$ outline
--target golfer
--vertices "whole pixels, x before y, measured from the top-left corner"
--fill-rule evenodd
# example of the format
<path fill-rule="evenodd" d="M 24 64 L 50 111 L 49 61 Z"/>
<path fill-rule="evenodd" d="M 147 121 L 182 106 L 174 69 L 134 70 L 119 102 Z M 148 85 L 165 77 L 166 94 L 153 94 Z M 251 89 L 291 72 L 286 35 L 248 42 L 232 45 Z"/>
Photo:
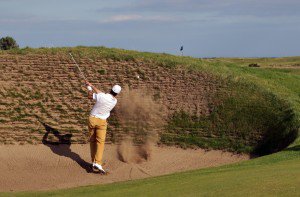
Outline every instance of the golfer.
<path fill-rule="evenodd" d="M 88 126 L 90 137 L 90 148 L 92 163 L 92 168 L 103 173 L 106 173 L 102 166 L 102 162 L 107 126 L 107 119 L 110 115 L 111 110 L 114 108 L 117 103 L 116 97 L 121 91 L 121 87 L 118 85 L 113 86 L 109 93 L 103 93 L 86 80 L 86 84 L 88 89 L 88 98 L 96 101 L 96 102 L 91 111 L 90 115 L 88 119 Z"/>

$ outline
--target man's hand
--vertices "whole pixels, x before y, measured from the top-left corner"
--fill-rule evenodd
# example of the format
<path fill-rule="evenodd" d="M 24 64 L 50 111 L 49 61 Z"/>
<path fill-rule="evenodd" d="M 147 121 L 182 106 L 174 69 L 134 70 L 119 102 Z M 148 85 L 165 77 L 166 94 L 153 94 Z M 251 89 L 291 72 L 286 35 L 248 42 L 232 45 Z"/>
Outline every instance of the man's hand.
<path fill-rule="evenodd" d="M 102 92 L 90 83 L 91 82 L 85 81 L 86 85 L 91 87 L 94 92 L 98 94 L 98 93 Z"/>
<path fill-rule="evenodd" d="M 93 88 L 91 87 L 93 87 L 91 83 L 86 80 L 85 82 L 87 87 L 89 91 L 88 92 L 88 99 L 91 99 L 92 101 L 93 97 L 93 90 L 92 92 Z"/>
<path fill-rule="evenodd" d="M 87 86 L 91 86 L 92 87 L 93 86 L 90 82 L 86 81 L 85 82 Z"/>

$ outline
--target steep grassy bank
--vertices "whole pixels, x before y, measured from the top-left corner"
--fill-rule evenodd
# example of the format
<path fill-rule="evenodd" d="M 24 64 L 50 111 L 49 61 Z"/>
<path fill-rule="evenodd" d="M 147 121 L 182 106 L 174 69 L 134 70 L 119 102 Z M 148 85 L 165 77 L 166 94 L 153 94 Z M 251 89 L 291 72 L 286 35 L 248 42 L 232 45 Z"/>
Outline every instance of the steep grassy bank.
<path fill-rule="evenodd" d="M 227 87 L 218 91 L 213 102 L 210 115 L 206 116 L 199 116 L 181 111 L 176 112 L 170 119 L 167 128 L 167 132 L 162 134 L 162 142 L 169 144 L 176 144 L 183 147 L 196 145 L 205 148 L 209 148 L 226 149 L 231 151 L 246 152 L 262 155 L 271 153 L 282 149 L 295 140 L 298 134 L 299 122 L 299 117 L 298 113 L 286 99 L 282 99 L 279 95 L 270 92 L 265 89 L 261 89 L 258 85 L 240 80 L 236 81 L 231 79 L 227 80 Z"/>
<path fill-rule="evenodd" d="M 83 68 L 88 77 L 93 79 L 100 78 L 107 89 L 114 82 L 134 88 L 145 87 L 152 91 L 153 97 L 168 107 L 168 124 L 165 129 L 161 131 L 161 143 L 175 144 L 185 147 L 196 146 L 242 152 L 250 152 L 258 154 L 266 154 L 278 151 L 285 147 L 297 137 L 299 125 L 300 102 L 299 97 L 300 88 L 296 85 L 300 80 L 297 70 L 284 70 L 265 68 L 249 68 L 235 59 L 226 60 L 222 59 L 201 59 L 186 57 L 180 57 L 164 54 L 157 54 L 99 47 L 75 47 L 77 48 L 23 49 L 0 53 L 9 57 L 9 64 L 2 63 L 1 67 L 9 73 L 11 65 L 20 70 L 13 77 L 21 79 L 12 85 L 4 87 L 1 93 L 3 97 L 18 101 L 19 105 L 13 106 L 12 110 L 3 111 L 1 122 L 5 124 L 12 122 L 22 122 L 23 126 L 19 129 L 24 129 L 24 123 L 31 122 L 36 125 L 35 115 L 24 108 L 34 108 L 39 116 L 51 126 L 63 131 L 75 134 L 74 142 L 79 142 L 81 130 L 85 127 L 85 116 L 88 112 L 88 107 L 83 101 L 85 92 L 69 58 L 67 52 L 72 52 Z M 113 120 L 112 136 L 109 136 L 112 142 L 117 142 L 122 128 L 118 127 L 117 120 Z M 297 64 L 298 58 L 290 60 L 286 59 L 270 59 L 270 63 L 276 62 Z M 43 130 L 32 127 L 30 133 L 40 132 L 33 141 L 39 141 L 43 134 Z M 142 81 L 137 81 L 132 78 L 136 74 L 140 74 Z M 51 80 L 45 86 L 39 85 L 48 80 L 47 76 L 51 76 Z M 39 70 L 44 71 L 45 76 L 39 80 L 41 72 L 36 72 Z M 71 116 L 76 118 L 74 123 L 66 119 Z M 5 101 L 1 100 L 4 105 L 15 105 Z M 23 139 L 25 134 L 21 134 L 18 139 Z M 31 85 L 22 83 L 29 80 Z M 31 69 L 32 63 L 36 67 Z M 9 121 L 8 116 L 14 118 Z M 48 90 L 43 92 L 44 87 Z M 27 71 L 32 69 L 32 73 Z M 54 68 L 55 72 L 50 71 Z"/>

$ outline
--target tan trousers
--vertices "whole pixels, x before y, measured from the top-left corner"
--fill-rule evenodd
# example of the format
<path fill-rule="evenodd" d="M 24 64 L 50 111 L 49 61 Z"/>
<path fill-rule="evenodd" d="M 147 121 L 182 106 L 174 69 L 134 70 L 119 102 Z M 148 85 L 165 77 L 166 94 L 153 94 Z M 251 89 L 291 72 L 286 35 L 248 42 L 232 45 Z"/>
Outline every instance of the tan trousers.
<path fill-rule="evenodd" d="M 104 120 L 90 116 L 88 120 L 88 126 L 90 137 L 90 149 L 92 162 L 102 165 L 102 161 L 104 149 L 105 141 L 106 136 L 107 124 L 106 120 Z"/>

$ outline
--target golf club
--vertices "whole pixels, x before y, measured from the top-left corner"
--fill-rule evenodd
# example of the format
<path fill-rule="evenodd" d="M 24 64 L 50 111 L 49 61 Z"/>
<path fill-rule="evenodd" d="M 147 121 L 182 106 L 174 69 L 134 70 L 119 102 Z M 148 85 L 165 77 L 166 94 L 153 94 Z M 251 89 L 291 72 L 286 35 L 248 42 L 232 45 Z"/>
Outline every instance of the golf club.
<path fill-rule="evenodd" d="M 79 66 L 75 60 L 71 53 L 69 53 L 69 54 L 77 67 L 81 75 L 85 81 L 87 81 L 86 77 L 84 75 Z"/>

